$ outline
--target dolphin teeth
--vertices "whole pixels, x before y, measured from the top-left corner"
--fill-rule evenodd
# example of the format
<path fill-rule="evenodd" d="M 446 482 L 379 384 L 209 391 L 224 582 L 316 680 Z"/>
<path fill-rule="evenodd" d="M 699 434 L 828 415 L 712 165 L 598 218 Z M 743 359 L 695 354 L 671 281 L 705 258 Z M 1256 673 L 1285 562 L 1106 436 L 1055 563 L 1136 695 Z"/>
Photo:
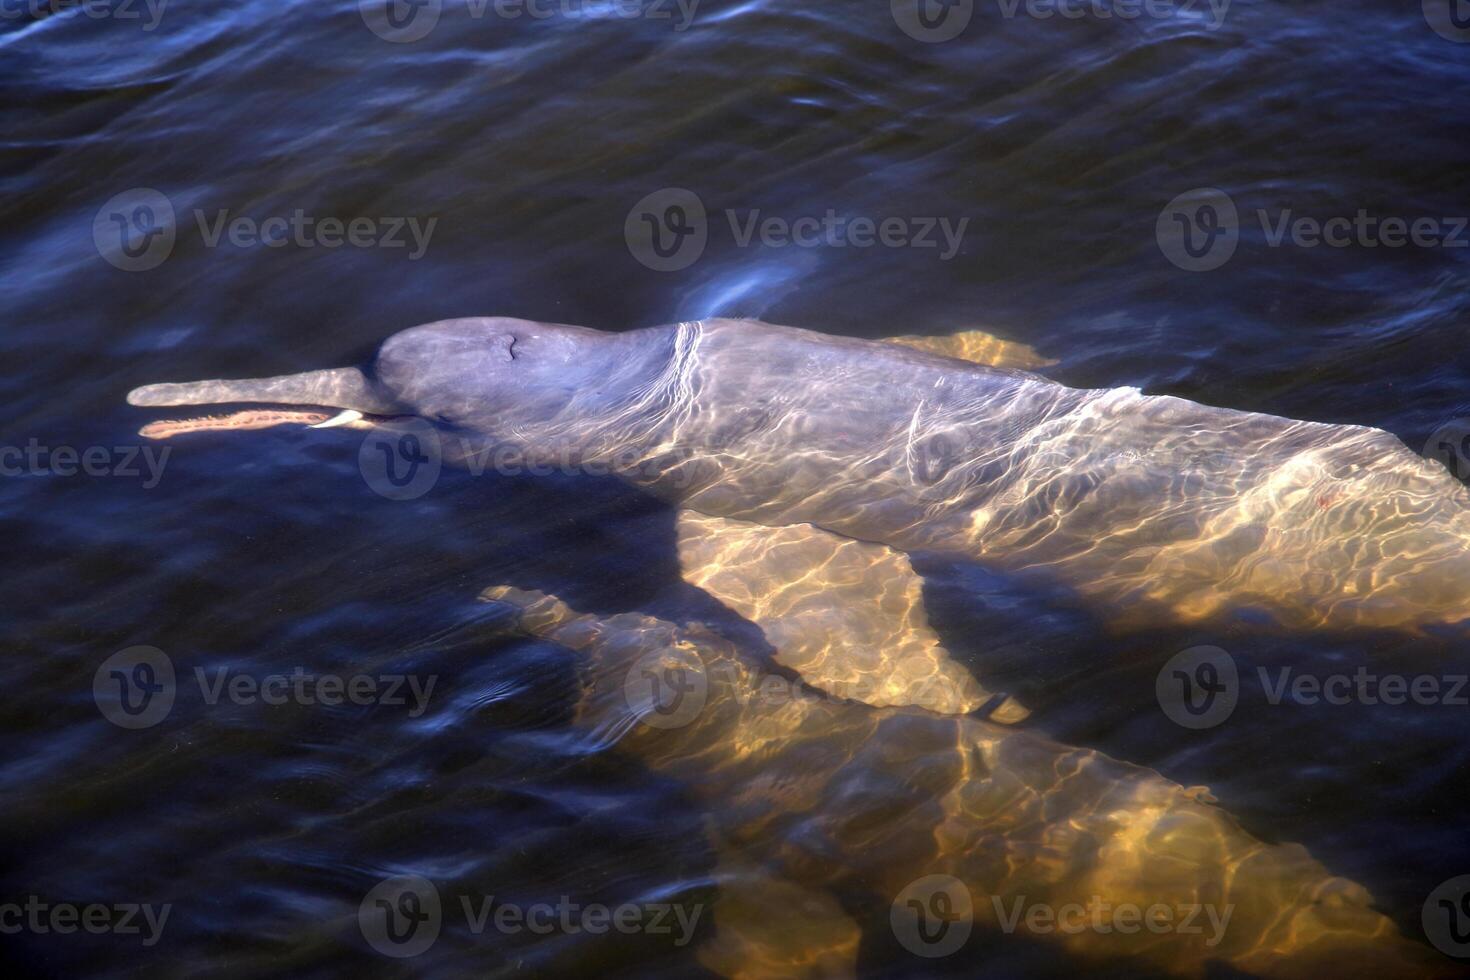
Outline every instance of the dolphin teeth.
<path fill-rule="evenodd" d="M 322 422 L 314 424 L 310 428 L 319 429 L 329 428 L 347 425 L 363 418 L 363 413 L 356 410 L 344 410 L 334 417 Z"/>

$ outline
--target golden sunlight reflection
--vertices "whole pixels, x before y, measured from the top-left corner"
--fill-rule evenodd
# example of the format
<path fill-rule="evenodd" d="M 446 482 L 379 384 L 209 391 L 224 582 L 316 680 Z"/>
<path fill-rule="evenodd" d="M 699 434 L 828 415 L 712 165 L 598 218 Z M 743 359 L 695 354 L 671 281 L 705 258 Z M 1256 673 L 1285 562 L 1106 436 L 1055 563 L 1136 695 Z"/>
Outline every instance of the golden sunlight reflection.
<path fill-rule="evenodd" d="M 705 966 L 731 977 L 851 976 L 856 972 L 861 920 L 873 921 L 918 878 L 950 875 L 969 891 L 976 931 L 1011 931 L 1098 961 L 1131 958 L 1181 976 L 1201 976 L 1213 960 L 1262 976 L 1299 976 L 1342 969 L 1392 976 L 1433 975 L 1429 949 L 1406 941 L 1359 884 L 1333 876 L 1299 844 L 1268 844 L 1249 835 L 1201 789 L 1181 787 L 1156 772 L 973 717 L 947 717 L 913 707 L 877 708 L 829 697 L 795 696 L 768 683 L 778 669 L 698 624 L 685 628 L 634 613 L 596 619 L 541 593 L 499 587 L 482 595 L 511 609 L 520 630 L 578 651 L 584 668 L 577 722 L 600 744 L 611 745 L 685 784 L 708 805 L 708 831 L 719 857 L 715 934 L 699 953 Z M 1174 916 L 1175 929 L 1130 928 L 1117 910 L 1130 906 Z M 1041 928 L 1031 912 L 1040 907 L 1058 912 L 1083 928 Z"/>
<path fill-rule="evenodd" d="M 928 622 L 922 599 L 922 582 L 905 555 L 881 545 L 852 541 L 807 525 L 771 527 L 681 511 L 678 517 L 678 548 L 683 577 L 761 627 L 780 664 L 798 673 L 804 682 L 829 693 L 877 706 L 916 705 L 941 713 L 965 714 L 988 705 L 991 720 L 1015 724 L 1029 714 L 1019 703 L 987 689 L 949 655 Z"/>
<path fill-rule="evenodd" d="M 1074 588 L 1118 619 L 1197 621 L 1242 607 L 1261 609 L 1288 627 L 1413 627 L 1470 620 L 1470 492 L 1437 462 L 1421 459 L 1391 434 L 1370 428 L 1302 421 L 1209 406 L 1126 388 L 1075 390 L 1014 368 L 1031 357 L 983 334 L 872 343 L 748 321 L 711 320 L 681 325 L 671 365 L 655 386 L 588 438 L 579 414 L 568 414 L 584 444 L 641 449 L 642 465 L 627 476 L 691 511 L 766 525 L 809 525 L 909 552 L 930 551 L 970 557 L 1009 571 L 1039 570 Z M 983 371 L 903 344 L 994 361 Z M 647 421 L 655 403 L 663 406 L 650 429 Z"/>
<path fill-rule="evenodd" d="M 979 330 L 971 329 L 943 335 L 925 336 L 907 335 L 888 338 L 888 342 L 983 365 L 1031 370 L 1056 364 L 1057 360 L 1043 357 L 1030 345 L 1003 339 Z"/>

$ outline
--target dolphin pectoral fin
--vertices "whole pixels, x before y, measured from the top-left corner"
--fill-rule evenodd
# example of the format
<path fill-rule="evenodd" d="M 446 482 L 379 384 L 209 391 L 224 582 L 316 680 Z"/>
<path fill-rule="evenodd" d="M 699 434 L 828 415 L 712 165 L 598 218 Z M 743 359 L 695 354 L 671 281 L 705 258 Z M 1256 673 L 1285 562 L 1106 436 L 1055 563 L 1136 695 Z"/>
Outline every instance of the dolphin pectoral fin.
<path fill-rule="evenodd" d="M 735 853 L 722 850 L 715 872 L 720 889 L 713 908 L 715 935 L 698 950 L 699 963 L 717 974 L 737 980 L 765 980 L 769 978 L 839 978 L 855 976 L 861 929 L 830 893 L 813 889 L 774 875 L 757 866 L 739 861 Z"/>
<path fill-rule="evenodd" d="M 878 707 L 913 705 L 944 714 L 984 713 L 993 723 L 1014 724 L 1024 720 L 1030 712 L 1009 696 L 988 690 L 967 668 L 952 657 L 929 624 L 923 601 L 922 582 L 906 555 L 882 545 L 854 540 L 808 525 L 774 527 L 683 511 L 678 515 L 678 545 L 683 578 L 758 626 L 777 652 L 776 660 L 812 687 Z"/>
<path fill-rule="evenodd" d="M 886 342 L 987 366 L 1018 369 L 1032 371 L 1059 363 L 1056 359 L 1045 358 L 1029 345 L 1005 340 L 980 330 L 964 330 L 949 335 L 927 336 L 908 335 L 885 338 Z"/>

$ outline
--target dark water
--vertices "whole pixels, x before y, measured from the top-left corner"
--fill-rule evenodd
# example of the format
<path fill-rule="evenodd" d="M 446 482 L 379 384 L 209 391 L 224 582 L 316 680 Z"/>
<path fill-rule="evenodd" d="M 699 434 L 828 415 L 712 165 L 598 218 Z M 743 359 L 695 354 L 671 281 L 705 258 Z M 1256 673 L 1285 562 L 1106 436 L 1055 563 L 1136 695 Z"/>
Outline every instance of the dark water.
<path fill-rule="evenodd" d="M 1469 296 L 1463 247 L 1275 246 L 1255 215 L 1433 218 L 1448 234 L 1469 210 L 1470 46 L 1438 36 L 1415 3 L 1233 2 L 1217 28 L 1207 8 L 1139 19 L 1011 17 L 985 0 L 962 35 L 939 45 L 908 37 L 879 0 L 795 3 L 703 1 L 684 31 L 681 16 L 620 18 L 594 3 L 539 19 L 448 3 L 428 37 L 399 45 L 374 35 L 354 2 L 169 2 L 157 23 L 72 9 L 0 20 L 4 134 L 0 268 L 6 305 L 0 446 L 101 447 L 120 465 L 146 416 L 122 402 L 128 388 L 151 381 L 282 373 L 357 361 L 395 329 L 450 316 L 499 314 L 617 329 L 716 315 L 746 316 L 868 338 L 982 328 L 1057 359 L 1048 374 L 1073 386 L 1131 385 L 1233 408 L 1385 428 L 1418 450 L 1440 426 L 1470 414 Z M 429 953 L 400 963 L 373 952 L 357 928 L 358 903 L 385 875 L 424 874 L 444 891 L 520 902 L 710 903 L 719 889 L 702 801 L 573 728 L 578 664 L 565 648 L 508 637 L 475 595 L 500 582 L 548 591 L 587 611 L 722 616 L 681 582 L 670 509 L 607 480 L 446 474 L 416 502 L 384 500 L 360 478 L 357 434 L 286 429 L 175 440 L 160 477 L 27 472 L 0 479 L 6 562 L 0 901 L 172 903 L 161 937 L 20 932 L 0 939 L 0 957 L 39 976 L 89 973 L 496 974 L 521 969 L 573 974 L 684 975 L 700 971 L 695 948 L 658 935 L 477 934 L 453 920 Z M 1421 937 L 1420 907 L 1436 884 L 1470 870 L 1464 803 L 1470 707 L 1266 704 L 1254 668 L 1470 673 L 1464 638 L 1266 633 L 1235 622 L 1117 632 L 1081 600 L 936 561 L 923 567 L 930 613 L 949 648 L 1027 694 L 1029 730 L 1206 786 L 1255 838 L 1303 843 L 1331 871 L 1362 883 L 1408 936 Z M 279 673 L 437 677 L 425 712 L 398 705 L 210 704 L 191 679 L 196 668 L 258 678 Z M 724 212 L 969 222 L 956 255 L 939 248 L 741 245 Z M 194 214 L 245 216 L 437 220 L 426 248 L 211 245 Z M 887 905 L 855 906 L 863 975 L 1051 973 L 1080 967 L 1050 945 L 1014 937 L 939 962 L 911 958 L 887 933 Z M 1174 653 L 1200 643 L 1229 649 L 1247 681 L 1230 723 L 1195 733 L 1171 724 L 1153 700 L 1155 674 Z M 111 653 L 143 643 L 166 651 L 185 680 L 166 720 L 132 732 L 104 720 L 92 696 L 92 676 Z M 1241 214 L 1239 247 L 1219 269 L 1183 272 L 1161 250 L 1154 228 L 1170 199 L 1201 186 L 1224 190 Z M 707 250 L 689 267 L 665 273 L 641 265 L 623 237 L 630 208 L 665 187 L 693 190 L 709 213 Z M 156 268 L 123 272 L 98 253 L 93 221 L 112 197 L 152 187 L 177 211 L 176 243 Z"/>

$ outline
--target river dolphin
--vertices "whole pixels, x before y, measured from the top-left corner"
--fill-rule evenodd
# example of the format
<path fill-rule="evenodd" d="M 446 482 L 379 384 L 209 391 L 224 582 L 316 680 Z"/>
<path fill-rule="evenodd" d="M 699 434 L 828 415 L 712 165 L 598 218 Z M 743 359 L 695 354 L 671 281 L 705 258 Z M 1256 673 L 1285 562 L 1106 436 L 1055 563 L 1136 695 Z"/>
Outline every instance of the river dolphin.
<path fill-rule="evenodd" d="M 632 612 L 604 617 L 580 614 L 552 596 L 503 586 L 485 590 L 481 599 L 505 607 L 518 631 L 565 646 L 578 654 L 582 683 L 576 721 L 593 748 L 630 754 L 652 770 L 683 782 L 707 810 L 706 825 L 717 855 L 714 935 L 698 951 L 704 966 L 736 978 L 855 976 L 863 934 L 857 919 L 889 919 L 895 935 L 917 956 L 954 955 L 964 960 L 963 937 L 947 949 L 902 921 L 913 905 L 961 927 L 1061 944 L 1071 954 L 1101 965 L 1131 964 L 1178 976 L 1203 977 L 1222 963 L 1254 976 L 1301 977 L 1343 974 L 1425 978 L 1447 972 L 1432 950 L 1406 939 L 1359 884 L 1332 875 L 1300 845 L 1262 842 L 1246 832 L 1200 787 L 1186 788 L 1148 769 L 973 717 L 947 717 L 913 707 L 877 708 L 813 694 L 779 682 L 779 666 L 698 623 L 679 625 Z M 780 580 L 783 543 L 761 562 Z M 881 571 L 865 581 L 879 595 L 887 586 Z M 817 624 L 785 624 L 788 640 Z"/>
<path fill-rule="evenodd" d="M 512 608 L 519 628 L 582 652 L 586 670 L 580 721 L 598 743 L 631 752 L 654 769 L 685 780 L 710 806 L 710 828 L 720 856 L 715 936 L 699 952 L 705 965 L 727 976 L 852 975 L 862 932 L 839 897 L 863 890 L 901 907 L 906 883 L 945 874 L 974 892 L 970 915 L 982 929 L 1013 929 L 1030 908 L 1211 908 L 1219 918 L 1191 931 L 1052 929 L 1038 935 L 1087 958 L 1135 957 L 1171 974 L 1200 975 L 1213 960 L 1265 975 L 1301 975 L 1368 963 L 1385 975 L 1429 975 L 1427 949 L 1405 941 L 1358 884 L 1333 876 L 1298 845 L 1264 844 L 1243 831 L 1201 788 L 1185 789 L 1154 772 L 1012 728 L 1027 712 L 957 666 L 926 622 L 918 577 L 904 554 L 875 543 L 885 534 L 919 535 L 893 514 L 932 509 L 937 522 L 966 501 L 995 511 L 1005 497 L 975 477 L 952 481 L 987 423 L 957 410 L 951 389 L 975 387 L 954 357 L 1039 369 L 1048 363 L 1029 349 L 973 332 L 946 338 L 892 338 L 929 355 L 740 321 L 709 321 L 621 336 L 510 319 L 437 323 L 393 337 L 370 366 L 251 381 L 149 386 L 130 395 L 133 404 L 272 404 L 292 407 L 149 425 L 145 435 L 299 422 L 369 428 L 412 416 L 438 426 L 449 458 L 469 465 L 503 449 L 587 467 L 601 464 L 686 506 L 677 517 L 683 577 L 757 625 L 774 651 L 772 662 L 696 625 L 679 626 L 640 616 L 587 617 L 546 596 L 497 587 L 484 598 Z M 958 373 L 962 379 L 937 383 L 950 414 L 925 414 L 901 434 L 877 425 L 875 398 L 848 398 L 819 348 L 830 343 L 896 366 L 895 398 L 908 397 L 903 364 Z M 721 410 L 706 393 L 725 389 L 699 365 L 730 342 L 704 343 L 733 327 L 748 329 L 756 347 L 784 338 L 803 358 L 774 358 L 775 369 L 837 388 L 835 403 L 865 407 L 829 439 L 820 429 L 841 415 L 795 381 L 773 384 L 750 357 L 721 356 L 755 377 L 750 400 Z M 674 728 L 648 724 L 631 708 L 627 685 L 654 670 L 692 668 L 708 679 L 697 716 Z M 804 505 L 782 481 L 771 455 L 782 438 L 792 439 L 788 472 L 809 488 L 811 472 L 871 474 L 874 512 L 837 486 L 825 492 L 830 518 L 790 520 Z M 507 395 L 429 399 L 472 387 L 458 370 L 442 376 L 437 365 L 484 357 L 483 375 L 497 393 L 523 358 L 534 356 L 525 399 L 543 407 L 526 413 Z M 998 410 L 1015 415 L 1021 383 L 1082 395 L 1020 370 L 979 370 L 999 391 Z M 610 362 L 579 356 L 580 346 L 661 333 L 663 347 L 640 338 Z M 801 685 L 840 697 L 770 696 L 772 673 L 795 670 Z M 1055 411 L 1013 437 L 1006 465 L 1039 424 L 1065 429 L 1065 415 Z M 1001 561 L 1019 549 L 967 552 Z M 937 716 L 983 707 L 989 718 Z M 661 370 L 648 365 L 648 349 L 665 351 Z M 565 370 L 556 384 L 544 366 L 559 359 Z M 877 432 L 866 453 L 852 433 Z M 748 496 L 754 487 L 769 492 L 776 507 Z M 1097 422 L 1084 411 L 1073 422 L 1095 432 Z M 885 793 L 853 795 L 853 787 L 882 785 Z M 1063 573 L 1088 567 L 1080 559 L 1058 566 Z M 1075 506 L 1051 515 L 1058 526 Z"/>
<path fill-rule="evenodd" d="M 448 320 L 408 329 L 388 338 L 371 364 L 254 380 L 148 385 L 128 395 L 137 406 L 292 405 L 300 421 L 379 426 L 413 416 L 443 432 L 446 461 L 475 463 L 506 451 L 587 468 L 601 466 L 659 495 L 704 514 L 772 525 L 807 524 L 908 552 L 941 552 L 1054 576 L 1119 616 L 1163 615 L 1189 622 L 1244 608 L 1288 626 L 1419 627 L 1470 620 L 1470 493 L 1438 463 L 1421 459 L 1387 432 L 1365 427 L 1305 422 L 1142 394 L 1137 388 L 1074 389 L 1023 370 L 983 366 L 908 347 L 750 321 L 708 319 L 613 334 L 572 326 L 493 317 Z M 247 411 L 220 426 L 275 424 Z M 158 435 L 213 423 L 167 423 Z"/>

